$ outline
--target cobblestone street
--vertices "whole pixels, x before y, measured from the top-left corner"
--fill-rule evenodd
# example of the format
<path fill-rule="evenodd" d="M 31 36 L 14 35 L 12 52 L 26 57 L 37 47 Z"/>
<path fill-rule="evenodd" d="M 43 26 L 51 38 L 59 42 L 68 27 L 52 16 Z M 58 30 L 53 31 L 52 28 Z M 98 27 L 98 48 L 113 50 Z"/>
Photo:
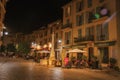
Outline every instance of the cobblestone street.
<path fill-rule="evenodd" d="M 14 59 L 0 58 L 0 80 L 120 80 L 120 74 L 114 71 L 109 71 L 99 70 L 83 69 L 67 69 L 56 67 L 55 68 L 51 67 L 44 66 L 40 66 L 39 63 L 35 63 L 31 61 L 27 61 L 22 59 Z"/>

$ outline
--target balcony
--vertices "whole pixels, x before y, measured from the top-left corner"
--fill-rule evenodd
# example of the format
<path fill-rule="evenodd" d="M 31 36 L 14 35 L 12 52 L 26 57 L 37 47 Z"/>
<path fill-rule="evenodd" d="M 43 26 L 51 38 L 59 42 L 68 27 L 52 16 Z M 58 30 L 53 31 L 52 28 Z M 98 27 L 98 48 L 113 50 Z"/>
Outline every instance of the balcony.
<path fill-rule="evenodd" d="M 72 28 L 72 23 L 66 23 L 68 24 L 64 24 L 62 27 L 62 29 L 68 28 Z"/>
<path fill-rule="evenodd" d="M 78 42 L 82 42 L 86 41 L 84 37 L 80 37 L 82 38 L 74 38 L 74 42 L 77 43 Z"/>
<path fill-rule="evenodd" d="M 106 36 L 104 35 L 99 35 L 101 36 L 97 36 L 97 41 L 102 41 L 107 40 Z"/>
<path fill-rule="evenodd" d="M 78 38 L 74 38 L 74 41 L 75 43 L 80 42 L 93 41 L 94 41 L 94 36 L 92 35 L 90 36 L 89 36 Z"/>
<path fill-rule="evenodd" d="M 104 21 L 102 20 L 106 20 L 110 17 L 106 15 L 107 16 L 103 16 L 98 19 L 96 19 L 92 20 L 93 24 L 95 22 Z"/>
<path fill-rule="evenodd" d="M 94 41 L 94 35 L 91 35 L 86 37 L 86 41 Z"/>
<path fill-rule="evenodd" d="M 70 44 L 70 40 L 66 40 L 65 44 Z"/>

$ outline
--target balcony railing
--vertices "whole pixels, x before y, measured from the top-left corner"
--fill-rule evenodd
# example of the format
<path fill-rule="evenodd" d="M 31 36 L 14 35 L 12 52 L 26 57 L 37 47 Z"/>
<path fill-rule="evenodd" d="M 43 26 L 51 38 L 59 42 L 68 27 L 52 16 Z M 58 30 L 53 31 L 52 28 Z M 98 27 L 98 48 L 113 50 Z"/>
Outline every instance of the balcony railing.
<path fill-rule="evenodd" d="M 80 42 L 90 41 L 94 41 L 95 40 L 93 35 L 87 37 L 86 35 L 86 37 L 76 38 L 74 40 L 75 43 Z"/>
<path fill-rule="evenodd" d="M 95 36 L 91 35 L 86 37 L 86 41 L 94 41 L 94 37 Z"/>
<path fill-rule="evenodd" d="M 99 35 L 101 36 L 97 36 L 97 41 L 102 41 L 107 40 L 106 36 L 104 35 Z"/>
<path fill-rule="evenodd" d="M 64 24 L 62 27 L 62 29 L 69 28 L 73 27 L 72 26 L 72 23 L 66 23 L 68 24 Z"/>
<path fill-rule="evenodd" d="M 69 44 L 70 42 L 70 40 L 66 40 L 65 44 Z"/>

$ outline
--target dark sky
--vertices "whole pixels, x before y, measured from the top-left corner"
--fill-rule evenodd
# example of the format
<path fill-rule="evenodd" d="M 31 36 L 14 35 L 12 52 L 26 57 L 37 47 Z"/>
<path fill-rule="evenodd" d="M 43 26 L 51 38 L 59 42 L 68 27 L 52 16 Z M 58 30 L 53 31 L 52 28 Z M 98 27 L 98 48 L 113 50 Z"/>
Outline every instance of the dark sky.
<path fill-rule="evenodd" d="M 62 18 L 62 6 L 66 4 L 66 3 L 70 1 L 71 0 L 9 0 L 8 4 L 7 2 L 6 10 L 6 14 L 4 22 L 5 26 L 7 27 L 9 31 L 14 32 L 19 32 L 28 33 L 32 32 L 32 31 L 37 29 L 41 26 L 43 26 L 49 23 L 58 19 Z"/>

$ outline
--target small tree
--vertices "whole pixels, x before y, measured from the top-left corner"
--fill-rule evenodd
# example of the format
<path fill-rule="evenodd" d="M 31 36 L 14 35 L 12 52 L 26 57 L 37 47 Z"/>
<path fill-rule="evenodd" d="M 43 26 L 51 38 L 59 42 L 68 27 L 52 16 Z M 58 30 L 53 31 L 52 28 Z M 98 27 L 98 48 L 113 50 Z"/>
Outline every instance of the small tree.
<path fill-rule="evenodd" d="M 30 44 L 26 42 L 21 42 L 23 43 L 19 43 L 18 46 L 17 51 L 23 54 L 27 55 L 30 51 L 31 47 L 30 49 Z"/>
<path fill-rule="evenodd" d="M 110 58 L 109 62 L 110 60 L 110 68 L 114 68 L 116 66 L 117 60 L 114 58 Z"/>
<path fill-rule="evenodd" d="M 87 56 L 83 55 L 82 58 L 83 60 L 87 61 Z"/>
<path fill-rule="evenodd" d="M 1 45 L 0 48 L 0 52 L 5 52 L 6 47 L 3 45 Z"/>
<path fill-rule="evenodd" d="M 15 45 L 11 43 L 7 45 L 7 51 L 10 52 L 15 52 L 16 50 L 15 46 L 13 46 Z"/>

